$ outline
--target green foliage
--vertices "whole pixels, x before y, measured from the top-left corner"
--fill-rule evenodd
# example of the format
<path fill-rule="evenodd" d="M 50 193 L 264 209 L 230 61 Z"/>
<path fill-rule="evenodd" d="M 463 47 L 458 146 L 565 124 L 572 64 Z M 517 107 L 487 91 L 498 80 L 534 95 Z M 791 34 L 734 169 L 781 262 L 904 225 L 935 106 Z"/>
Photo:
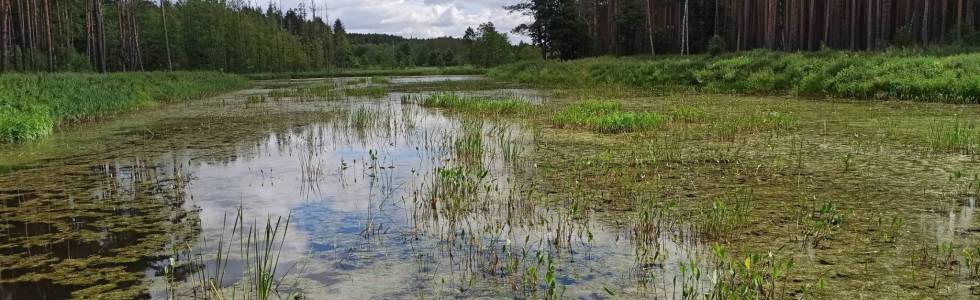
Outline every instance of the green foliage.
<path fill-rule="evenodd" d="M 592 41 L 589 32 L 589 27 L 580 13 L 578 3 L 573 1 L 533 0 L 525 0 L 505 8 L 512 12 L 532 16 L 532 22 L 518 26 L 514 31 L 531 37 L 535 45 L 542 48 L 545 57 L 565 60 L 581 58 L 591 54 Z"/>
<path fill-rule="evenodd" d="M 557 112 L 552 118 L 552 123 L 558 128 L 585 128 L 602 133 L 620 133 L 633 132 L 653 129 L 663 124 L 666 120 L 663 116 L 653 113 L 629 112 L 623 111 L 622 103 L 611 101 L 585 101 L 567 107 Z"/>
<path fill-rule="evenodd" d="M 475 64 L 482 67 L 490 67 L 514 61 L 514 49 L 509 43 L 507 35 L 497 31 L 494 24 L 489 22 L 480 25 L 477 31 L 475 32 L 468 28 L 467 33 L 464 37 L 470 44 L 469 49 L 470 53 L 471 63 Z"/>
<path fill-rule="evenodd" d="M 976 153 L 980 148 L 980 126 L 975 123 L 959 120 L 951 120 L 953 121 L 941 122 L 929 128 L 928 143 L 934 150 L 945 150 L 962 151 L 968 153 Z"/>
<path fill-rule="evenodd" d="M 664 57 L 653 59 L 629 58 L 595 58 L 564 62 L 554 61 L 521 62 L 494 68 L 487 74 L 494 79 L 540 84 L 568 86 L 621 86 L 637 88 L 685 88 L 708 92 L 727 93 L 788 94 L 866 99 L 890 99 L 958 103 L 980 103 L 980 54 L 973 53 L 948 55 L 906 51 L 897 51 L 882 53 L 823 52 L 817 53 L 782 53 L 766 51 L 753 51 L 741 54 L 716 57 L 700 56 Z"/>
<path fill-rule="evenodd" d="M 175 72 L 171 73 L 80 74 L 47 74 L 43 75 L 13 74 L 0 75 L 0 142 L 12 142 L 36 140 L 49 134 L 57 124 L 99 117 L 122 111 L 154 106 L 166 102 L 187 100 L 209 96 L 247 85 L 247 81 L 239 76 L 206 72 Z"/>
<path fill-rule="evenodd" d="M 527 114 L 534 108 L 528 101 L 521 99 L 495 99 L 471 97 L 463 97 L 455 94 L 439 93 L 419 99 L 415 99 L 410 96 L 403 97 L 403 102 L 416 102 L 425 107 L 434 107 L 474 112 L 490 113 L 497 114 Z"/>

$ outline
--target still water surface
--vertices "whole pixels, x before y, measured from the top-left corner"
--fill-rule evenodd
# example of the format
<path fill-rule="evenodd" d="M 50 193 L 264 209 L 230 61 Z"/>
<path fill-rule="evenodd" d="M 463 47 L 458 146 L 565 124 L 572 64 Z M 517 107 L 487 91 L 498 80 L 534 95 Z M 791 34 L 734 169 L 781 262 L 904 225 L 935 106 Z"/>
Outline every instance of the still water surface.
<path fill-rule="evenodd" d="M 530 179 L 536 166 L 528 159 L 534 151 L 535 129 L 519 120 L 455 114 L 402 101 L 399 92 L 378 98 L 356 97 L 315 101 L 300 96 L 256 101 L 248 97 L 267 95 L 270 90 L 315 84 L 354 85 L 351 79 L 258 82 L 259 88 L 127 116 L 106 123 L 79 126 L 41 143 L 0 148 L 0 198 L 0 299 L 117 298 L 191 296 L 194 274 L 166 271 L 171 258 L 182 262 L 189 254 L 215 254 L 217 239 L 229 237 L 239 206 L 245 223 L 263 226 L 267 219 L 290 218 L 281 246 L 279 270 L 281 298 L 291 291 L 300 291 L 306 298 L 531 297 L 552 293 L 569 297 L 603 297 L 613 293 L 638 296 L 674 290 L 670 283 L 680 265 L 703 253 L 696 242 L 674 242 L 663 232 L 642 243 L 630 242 L 637 237 L 630 224 L 609 225 L 575 213 L 575 207 L 554 207 L 542 202 Z M 471 92 L 476 94 L 517 96 L 537 104 L 548 99 L 541 92 L 521 89 Z M 232 255 L 221 283 L 227 288 L 239 282 L 244 268 L 240 256 Z M 391 83 L 479 79 L 465 76 L 396 78 Z"/>

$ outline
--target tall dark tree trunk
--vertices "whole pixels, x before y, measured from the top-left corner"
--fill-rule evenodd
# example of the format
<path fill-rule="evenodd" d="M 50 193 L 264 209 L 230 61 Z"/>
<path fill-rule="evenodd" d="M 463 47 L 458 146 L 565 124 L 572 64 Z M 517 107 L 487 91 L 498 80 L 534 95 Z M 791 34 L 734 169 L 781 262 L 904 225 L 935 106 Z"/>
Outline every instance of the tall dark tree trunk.
<path fill-rule="evenodd" d="M 51 32 L 51 23 L 49 9 L 49 0 L 43 0 L 44 9 L 45 27 L 46 34 L 47 58 L 48 63 L 47 68 L 48 72 L 54 72 L 54 49 L 53 40 Z"/>
<path fill-rule="evenodd" d="M 0 0 L 0 73 L 6 72 L 6 65 L 8 46 L 8 29 L 7 25 L 10 17 L 9 12 L 7 8 L 7 4 L 8 0 Z"/>
<path fill-rule="evenodd" d="M 956 22 L 958 29 L 962 29 L 963 24 L 964 4 L 964 0 L 958 0 L 957 5 L 957 20 Z"/>
<path fill-rule="evenodd" d="M 171 53 L 169 33 L 168 27 L 167 16 L 167 5 L 169 1 L 165 0 L 161 0 L 161 7 L 162 23 L 164 32 L 166 53 L 167 57 L 167 71 L 173 71 L 173 66 Z"/>
<path fill-rule="evenodd" d="M 99 72 L 107 72 L 107 68 L 105 42 L 104 17 L 101 0 L 91 0 L 91 7 L 87 8 L 91 11 L 91 26 L 92 55 L 95 66 Z"/>
<path fill-rule="evenodd" d="M 655 44 L 654 15 L 654 0 L 646 0 L 646 15 L 648 40 L 650 53 L 652 55 L 656 54 L 655 48 Z"/>
<path fill-rule="evenodd" d="M 922 45 L 929 45 L 929 34 L 930 12 L 930 0 L 924 0 L 924 6 L 922 24 Z"/>
<path fill-rule="evenodd" d="M 940 39 L 940 43 L 944 43 L 945 42 L 945 38 L 947 31 L 947 27 L 948 5 L 948 0 L 941 0 L 941 25 L 940 23 L 941 30 Z"/>
<path fill-rule="evenodd" d="M 968 29 L 972 31 L 976 30 L 975 25 L 976 24 L 975 19 L 975 8 L 974 4 L 975 4 L 974 0 L 966 0 L 966 5 L 965 9 L 966 9 L 965 15 L 966 21 L 965 25 Z"/>
<path fill-rule="evenodd" d="M 20 55 L 20 65 L 19 69 L 23 71 L 27 69 L 27 48 L 27 34 L 26 25 L 27 25 L 25 16 L 26 10 L 24 9 L 25 5 L 25 0 L 18 0 L 17 5 L 18 9 L 18 13 L 20 37 L 18 42 L 18 46 Z"/>
<path fill-rule="evenodd" d="M 874 30 L 873 11 L 873 3 L 871 0 L 867 0 L 866 21 L 866 49 L 869 50 L 875 49 L 873 47 Z"/>

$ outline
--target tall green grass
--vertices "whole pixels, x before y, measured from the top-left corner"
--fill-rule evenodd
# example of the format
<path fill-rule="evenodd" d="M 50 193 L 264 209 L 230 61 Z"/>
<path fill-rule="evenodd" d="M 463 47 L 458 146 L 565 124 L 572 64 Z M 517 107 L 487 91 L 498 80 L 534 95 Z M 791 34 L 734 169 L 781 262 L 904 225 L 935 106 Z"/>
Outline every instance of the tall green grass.
<path fill-rule="evenodd" d="M 584 101 L 564 108 L 552 116 L 552 123 L 558 128 L 585 128 L 602 133 L 620 133 L 633 132 L 653 129 L 666 122 L 666 118 L 656 113 L 632 112 L 623 111 L 622 103 L 610 101 Z"/>
<path fill-rule="evenodd" d="M 826 51 L 811 53 L 785 53 L 760 50 L 718 57 L 702 56 L 671 56 L 652 58 L 618 58 L 604 57 L 563 62 L 555 61 L 530 61 L 501 66 L 491 70 L 488 75 L 495 79 L 537 84 L 565 86 L 615 86 L 637 88 L 672 89 L 689 89 L 706 92 L 762 94 L 790 94 L 804 96 L 869 99 L 891 99 L 959 103 L 980 103 L 980 53 L 972 53 L 948 55 L 901 51 L 878 53 L 865 53 Z"/>
<path fill-rule="evenodd" d="M 516 115 L 527 114 L 533 110 L 533 106 L 529 101 L 522 99 L 493 99 L 477 97 L 466 97 L 448 93 L 440 93 L 422 97 L 416 96 L 403 96 L 402 103 L 417 103 L 424 107 L 432 107 L 474 112 L 491 113 L 496 114 L 507 115 L 518 114 Z"/>
<path fill-rule="evenodd" d="M 241 76 L 212 72 L 180 72 L 166 73 L 151 73 L 79 74 L 72 73 L 50 74 L 0 74 L 0 142 L 14 142 L 36 140 L 50 134 L 56 125 L 95 118 L 118 112 L 147 107 L 153 107 L 162 103 L 202 98 L 246 86 L 249 82 Z"/>

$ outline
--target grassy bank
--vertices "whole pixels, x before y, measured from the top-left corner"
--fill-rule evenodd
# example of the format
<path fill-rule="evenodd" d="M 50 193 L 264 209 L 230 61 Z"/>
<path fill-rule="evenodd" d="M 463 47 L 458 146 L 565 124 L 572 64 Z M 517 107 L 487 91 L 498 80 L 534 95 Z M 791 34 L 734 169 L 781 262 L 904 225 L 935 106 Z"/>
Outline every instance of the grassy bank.
<path fill-rule="evenodd" d="M 554 61 L 533 61 L 506 65 L 490 70 L 488 75 L 494 79 L 555 86 L 617 86 L 633 88 L 675 90 L 679 89 L 718 93 L 769 94 L 789 94 L 801 96 L 870 99 L 892 99 L 956 103 L 980 103 L 980 54 L 937 55 L 900 51 L 880 53 L 860 53 L 827 51 L 814 53 L 784 53 L 764 51 L 754 51 L 717 57 L 703 56 L 672 56 L 653 58 L 596 58 L 564 62 Z"/>
<path fill-rule="evenodd" d="M 176 72 L 170 73 L 62 74 L 0 74 L 0 141 L 5 143 L 34 140 L 50 134 L 58 124 L 75 122 L 98 117 L 122 111 L 155 106 L 161 103 L 202 98 L 246 86 L 248 81 L 241 76 L 210 72 Z"/>
<path fill-rule="evenodd" d="M 459 67 L 452 67 L 436 68 L 432 67 L 399 69 L 340 69 L 324 71 L 312 72 L 272 73 L 263 73 L 246 75 L 248 78 L 256 80 L 288 79 L 324 78 L 345 77 L 361 77 L 384 76 L 427 76 L 450 75 L 483 75 L 487 70 L 478 68 L 466 66 Z"/>

